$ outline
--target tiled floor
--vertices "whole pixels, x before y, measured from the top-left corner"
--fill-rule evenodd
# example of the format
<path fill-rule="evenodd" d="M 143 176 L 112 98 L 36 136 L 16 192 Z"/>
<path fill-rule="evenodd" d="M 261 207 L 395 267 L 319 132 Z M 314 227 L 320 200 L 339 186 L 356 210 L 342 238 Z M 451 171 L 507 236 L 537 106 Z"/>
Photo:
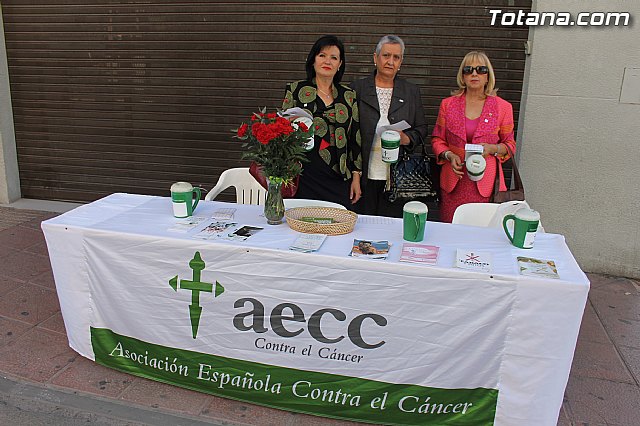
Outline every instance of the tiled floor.
<path fill-rule="evenodd" d="M 193 418 L 230 424 L 287 425 L 347 425 L 352 423 L 292 413 L 215 397 L 136 377 L 100 366 L 80 356 L 68 347 L 44 239 L 40 230 L 40 221 L 56 215 L 39 212 L 0 207 L 0 374 L 37 383 L 45 387 L 72 391 Z M 558 425 L 598 425 L 627 426 L 640 425 L 640 286 L 638 282 L 623 278 L 590 274 L 592 286 Z"/>

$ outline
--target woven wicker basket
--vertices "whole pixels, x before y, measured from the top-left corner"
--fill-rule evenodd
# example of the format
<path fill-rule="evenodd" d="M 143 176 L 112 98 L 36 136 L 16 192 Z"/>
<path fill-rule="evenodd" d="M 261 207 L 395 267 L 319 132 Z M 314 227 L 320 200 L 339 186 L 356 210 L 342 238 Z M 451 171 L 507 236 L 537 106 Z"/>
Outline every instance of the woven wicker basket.
<path fill-rule="evenodd" d="M 330 235 L 337 235 L 348 234 L 353 230 L 357 220 L 357 214 L 348 210 L 329 207 L 300 207 L 288 209 L 285 213 L 286 220 L 291 229 L 304 233 L 314 233 Z M 315 223 L 299 220 L 306 217 L 319 218 L 330 218 L 334 220 L 334 223 Z"/>

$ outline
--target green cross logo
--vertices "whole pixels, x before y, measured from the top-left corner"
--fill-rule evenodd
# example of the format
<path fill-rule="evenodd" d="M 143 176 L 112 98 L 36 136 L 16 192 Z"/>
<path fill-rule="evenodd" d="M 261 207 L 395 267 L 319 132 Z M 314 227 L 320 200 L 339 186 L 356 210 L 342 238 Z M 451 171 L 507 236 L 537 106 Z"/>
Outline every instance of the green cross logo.
<path fill-rule="evenodd" d="M 201 258 L 200 252 L 196 252 L 192 260 L 189 262 L 189 266 L 192 270 L 192 280 L 178 280 L 178 275 L 169 280 L 169 285 L 177 292 L 178 288 L 192 291 L 192 302 L 189 306 L 190 319 L 192 330 L 192 335 L 194 339 L 196 338 L 200 320 L 202 309 L 199 303 L 200 296 L 200 292 L 213 293 L 213 283 L 201 282 L 201 271 L 205 269 L 205 263 Z M 214 297 L 220 296 L 224 291 L 224 287 L 216 280 Z"/>

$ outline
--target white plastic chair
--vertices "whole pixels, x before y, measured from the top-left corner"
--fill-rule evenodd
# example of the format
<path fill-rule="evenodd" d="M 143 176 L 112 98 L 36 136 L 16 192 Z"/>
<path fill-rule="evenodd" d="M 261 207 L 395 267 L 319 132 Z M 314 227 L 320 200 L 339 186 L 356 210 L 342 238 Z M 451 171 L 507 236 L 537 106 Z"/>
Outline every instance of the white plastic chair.
<path fill-rule="evenodd" d="M 496 203 L 468 203 L 461 205 L 455 210 L 452 221 L 453 224 L 459 224 L 484 227 L 489 227 L 500 205 Z"/>
<path fill-rule="evenodd" d="M 303 199 L 289 198 L 284 200 L 285 209 L 288 209 L 298 207 L 331 207 L 341 209 L 347 209 L 343 205 L 336 203 L 321 200 L 307 199 Z"/>
<path fill-rule="evenodd" d="M 504 216 L 515 213 L 519 209 L 524 207 L 531 208 L 526 201 L 511 201 L 499 204 L 497 203 L 469 203 L 461 205 L 455 210 L 452 223 L 457 224 L 485 227 L 493 227 L 502 228 L 502 223 Z M 538 232 L 545 232 L 540 220 Z"/>
<path fill-rule="evenodd" d="M 218 182 L 206 196 L 204 200 L 212 200 L 229 187 L 234 187 L 236 191 L 236 203 L 241 204 L 263 205 L 266 195 L 266 191 L 255 179 L 249 172 L 249 168 L 233 168 L 224 171 L 220 176 Z"/>
<path fill-rule="evenodd" d="M 520 209 L 524 207 L 531 208 L 527 202 L 528 201 L 508 201 L 510 202 L 505 202 L 498 205 L 499 206 L 494 216 L 488 226 L 502 228 L 503 219 L 506 215 L 510 214 L 514 214 Z M 538 226 L 538 232 L 545 232 L 542 223 L 541 219 Z"/>

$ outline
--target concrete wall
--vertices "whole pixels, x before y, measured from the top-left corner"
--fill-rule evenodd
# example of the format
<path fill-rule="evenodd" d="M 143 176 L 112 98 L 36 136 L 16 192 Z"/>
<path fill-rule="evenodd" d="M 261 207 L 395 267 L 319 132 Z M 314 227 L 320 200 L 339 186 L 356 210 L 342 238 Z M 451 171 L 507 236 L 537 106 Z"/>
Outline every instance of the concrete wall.
<path fill-rule="evenodd" d="M 8 203 L 16 200 L 20 198 L 20 185 L 19 181 L 17 157 L 9 82 L 4 32 L 4 28 L 1 8 L 0 10 L 0 203 Z"/>
<path fill-rule="evenodd" d="M 539 212 L 546 231 L 563 234 L 575 257 L 585 271 L 609 273 L 639 278 L 640 271 L 640 91 L 634 94 L 632 84 L 621 91 L 625 68 L 640 68 L 640 1 L 582 1 L 541 0 L 533 2 L 533 10 L 540 12 L 567 11 L 575 15 L 581 12 L 629 12 L 632 17 L 631 27 L 530 27 L 532 52 L 528 60 L 518 141 L 520 146 L 519 161 L 528 201 Z M 620 103 L 621 93 L 625 97 L 636 98 L 636 103 Z"/>

